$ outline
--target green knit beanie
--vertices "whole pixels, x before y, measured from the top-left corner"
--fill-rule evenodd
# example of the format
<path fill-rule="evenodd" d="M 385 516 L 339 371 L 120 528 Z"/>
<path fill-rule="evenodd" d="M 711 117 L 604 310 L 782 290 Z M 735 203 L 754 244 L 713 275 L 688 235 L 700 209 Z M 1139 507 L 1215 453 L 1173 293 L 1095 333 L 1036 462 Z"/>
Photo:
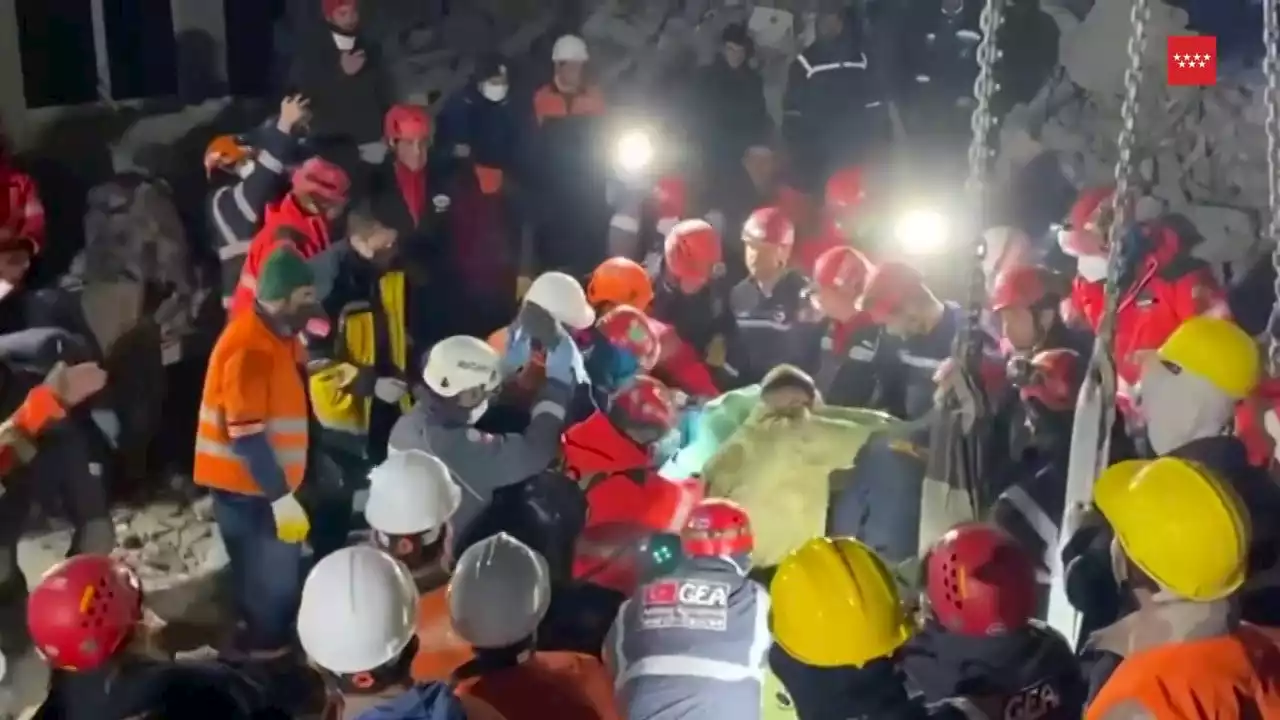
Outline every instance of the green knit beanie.
<path fill-rule="evenodd" d="M 274 302 L 288 299 L 299 288 L 315 285 L 315 279 L 312 269 L 296 250 L 287 246 L 280 246 L 271 252 L 260 268 L 257 284 L 257 298 L 265 302 Z"/>

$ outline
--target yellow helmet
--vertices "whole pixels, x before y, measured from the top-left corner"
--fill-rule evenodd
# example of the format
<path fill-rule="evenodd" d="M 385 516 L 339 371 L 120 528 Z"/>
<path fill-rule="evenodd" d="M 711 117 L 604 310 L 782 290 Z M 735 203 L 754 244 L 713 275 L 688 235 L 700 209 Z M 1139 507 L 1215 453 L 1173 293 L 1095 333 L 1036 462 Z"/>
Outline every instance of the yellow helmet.
<path fill-rule="evenodd" d="M 1206 380 L 1231 398 L 1242 399 L 1252 394 L 1260 379 L 1260 358 L 1258 346 L 1246 332 L 1230 320 L 1198 315 L 1183 322 L 1158 349 L 1158 358 Z"/>
<path fill-rule="evenodd" d="M 912 625 L 900 601 L 895 582 L 885 563 L 867 546 L 853 538 L 817 538 L 809 541 L 782 560 L 771 583 L 772 627 L 775 640 L 789 655 L 811 666 L 820 667 L 862 666 L 875 659 L 889 656 L 910 638 Z"/>
<path fill-rule="evenodd" d="M 1170 456 L 1151 461 L 1129 460 L 1112 465 L 1100 475 L 1094 488 L 1094 504 L 1110 523 L 1125 554 L 1140 569 L 1162 587 L 1185 599 L 1207 602 L 1223 598 L 1237 590 L 1245 580 L 1248 549 L 1252 538 L 1249 517 L 1240 498 L 1225 480 L 1198 464 Z"/>

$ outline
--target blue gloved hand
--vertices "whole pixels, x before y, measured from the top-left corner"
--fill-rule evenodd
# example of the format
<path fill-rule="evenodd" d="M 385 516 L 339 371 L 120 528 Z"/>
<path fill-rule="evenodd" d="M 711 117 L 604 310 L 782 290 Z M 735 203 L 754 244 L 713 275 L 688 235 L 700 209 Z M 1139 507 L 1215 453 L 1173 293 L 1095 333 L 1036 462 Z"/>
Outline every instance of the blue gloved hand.
<path fill-rule="evenodd" d="M 531 338 L 518 322 L 508 328 L 508 338 L 507 347 L 500 363 L 500 372 L 503 378 L 509 377 L 529 362 L 531 354 Z"/>
<path fill-rule="evenodd" d="M 565 337 L 551 350 L 547 354 L 545 365 L 547 378 L 572 386 L 590 381 L 581 352 L 566 332 Z"/>

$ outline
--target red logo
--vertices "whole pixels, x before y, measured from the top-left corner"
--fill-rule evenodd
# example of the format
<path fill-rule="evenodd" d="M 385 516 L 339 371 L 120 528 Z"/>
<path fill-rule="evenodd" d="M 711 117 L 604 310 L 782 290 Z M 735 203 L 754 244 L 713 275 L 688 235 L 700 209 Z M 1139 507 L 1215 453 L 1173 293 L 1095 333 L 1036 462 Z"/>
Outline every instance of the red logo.
<path fill-rule="evenodd" d="M 1217 67 L 1216 36 L 1169 36 L 1167 40 L 1167 81 L 1170 86 L 1208 86 L 1216 84 L 1217 76 Z"/>
<path fill-rule="evenodd" d="M 679 586 L 677 582 L 673 581 L 663 581 L 646 586 L 644 596 L 644 605 L 673 605 L 677 603 Z"/>

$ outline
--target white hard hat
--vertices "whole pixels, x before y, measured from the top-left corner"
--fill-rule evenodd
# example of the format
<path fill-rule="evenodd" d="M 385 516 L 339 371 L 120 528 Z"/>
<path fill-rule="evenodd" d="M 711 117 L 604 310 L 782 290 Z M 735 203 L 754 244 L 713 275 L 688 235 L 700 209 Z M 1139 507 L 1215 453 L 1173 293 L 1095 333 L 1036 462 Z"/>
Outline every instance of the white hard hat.
<path fill-rule="evenodd" d="M 562 272 L 551 271 L 538 276 L 531 284 L 523 300 L 540 306 L 559 322 L 575 330 L 583 330 L 592 326 L 595 320 L 595 312 L 587 300 L 585 292 L 580 283 L 572 277 Z"/>
<path fill-rule="evenodd" d="M 452 623 L 459 636 L 476 648 L 489 649 L 508 647 L 532 635 L 548 610 L 551 592 L 546 560 L 538 553 L 506 533 L 498 533 L 468 548 L 459 558 L 448 588 L 449 609 Z"/>
<path fill-rule="evenodd" d="M 585 41 L 579 36 L 570 34 L 559 37 L 553 45 L 552 62 L 588 62 L 589 54 Z"/>
<path fill-rule="evenodd" d="M 500 383 L 499 372 L 500 358 L 494 349 L 481 339 L 470 336 L 458 335 L 441 340 L 431 348 L 423 374 L 424 381 L 431 390 L 442 397 L 454 397 L 465 391 L 477 388 L 484 388 L 491 391 L 496 389 Z"/>
<path fill-rule="evenodd" d="M 459 507 L 462 495 L 460 486 L 454 480 L 446 464 L 438 458 L 422 450 L 390 451 L 385 461 L 372 469 L 369 474 L 370 485 L 364 515 L 372 530 L 391 535 L 409 535 L 433 533 L 425 542 L 433 541 Z"/>
<path fill-rule="evenodd" d="M 316 664 L 334 673 L 351 674 L 375 669 L 397 658 L 415 636 L 418 592 L 409 570 L 393 557 L 373 547 L 361 545 L 343 548 L 325 557 L 312 569 L 305 582 L 297 618 L 297 627 L 302 648 Z"/>

